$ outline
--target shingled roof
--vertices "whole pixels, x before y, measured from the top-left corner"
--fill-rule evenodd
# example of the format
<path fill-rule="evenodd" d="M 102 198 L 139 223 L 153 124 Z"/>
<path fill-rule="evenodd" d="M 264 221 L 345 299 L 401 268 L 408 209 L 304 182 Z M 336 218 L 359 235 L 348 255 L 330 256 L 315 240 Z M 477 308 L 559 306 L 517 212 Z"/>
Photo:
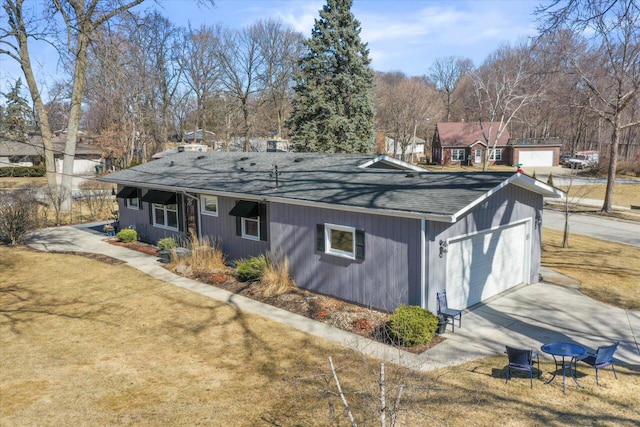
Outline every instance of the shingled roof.
<path fill-rule="evenodd" d="M 482 133 L 489 133 L 489 127 L 491 127 L 491 142 L 494 143 L 500 124 L 499 122 L 488 123 L 483 123 L 481 128 L 479 122 L 444 122 L 436 124 L 441 147 L 468 147 L 477 142 L 480 142 L 486 145 L 486 141 Z M 509 130 L 505 128 L 498 141 L 497 146 L 506 146 L 510 138 Z"/>
<path fill-rule="evenodd" d="M 101 180 L 125 185 L 195 193 L 225 195 L 233 197 L 302 204 L 385 211 L 390 214 L 425 217 L 432 216 L 444 221 L 455 221 L 454 216 L 488 193 L 511 182 L 550 197 L 560 197 L 553 188 L 524 175 L 504 172 L 434 173 L 385 169 L 390 165 L 379 162 L 380 156 L 351 154 L 289 153 L 194 153 L 184 152 L 104 176 Z"/>

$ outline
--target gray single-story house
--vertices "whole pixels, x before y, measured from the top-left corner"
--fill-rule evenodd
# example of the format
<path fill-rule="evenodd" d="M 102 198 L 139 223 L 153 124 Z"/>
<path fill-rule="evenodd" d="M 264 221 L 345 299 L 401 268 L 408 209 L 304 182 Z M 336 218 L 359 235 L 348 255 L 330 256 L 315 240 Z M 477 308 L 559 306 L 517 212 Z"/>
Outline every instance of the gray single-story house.
<path fill-rule="evenodd" d="M 541 223 L 544 197 L 563 198 L 561 191 L 521 173 L 490 172 L 434 173 L 383 155 L 299 153 L 260 153 L 184 152 L 101 177 L 105 181 L 117 184 L 121 227 L 134 226 L 142 240 L 153 242 L 168 236 L 184 239 L 191 232 L 216 239 L 230 259 L 245 258 L 269 251 L 288 257 L 291 275 L 299 287 L 391 312 L 400 304 L 417 305 L 436 312 L 436 293 L 446 289 L 451 307 L 466 308 L 517 285 L 535 283 L 539 280 L 541 243 Z"/>

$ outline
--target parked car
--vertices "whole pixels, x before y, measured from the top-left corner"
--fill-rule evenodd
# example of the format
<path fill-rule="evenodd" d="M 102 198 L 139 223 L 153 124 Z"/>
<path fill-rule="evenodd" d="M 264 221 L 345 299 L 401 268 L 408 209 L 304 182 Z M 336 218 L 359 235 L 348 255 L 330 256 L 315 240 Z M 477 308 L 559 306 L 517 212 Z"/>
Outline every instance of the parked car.
<path fill-rule="evenodd" d="M 569 161 L 571 157 L 569 154 L 561 154 L 560 157 L 559 162 L 561 166 L 565 166 L 568 167 L 569 165 Z"/>
<path fill-rule="evenodd" d="M 585 168 L 597 166 L 599 159 L 599 153 L 594 151 L 586 151 L 582 152 L 579 152 L 574 156 L 568 160 L 570 168 L 575 169 L 585 169 Z"/>

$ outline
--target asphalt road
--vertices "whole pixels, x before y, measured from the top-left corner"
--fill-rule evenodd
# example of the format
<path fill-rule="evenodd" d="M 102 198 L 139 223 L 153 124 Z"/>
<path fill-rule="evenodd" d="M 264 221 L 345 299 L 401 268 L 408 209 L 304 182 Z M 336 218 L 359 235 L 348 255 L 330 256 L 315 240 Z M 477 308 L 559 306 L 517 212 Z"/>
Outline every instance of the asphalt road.
<path fill-rule="evenodd" d="M 593 215 L 575 214 L 569 214 L 569 233 L 584 235 L 608 241 L 640 247 L 640 222 L 629 221 L 599 217 Z M 557 230 L 563 230 L 565 222 L 564 213 L 552 210 L 545 209 L 543 217 L 543 227 L 546 227 Z"/>

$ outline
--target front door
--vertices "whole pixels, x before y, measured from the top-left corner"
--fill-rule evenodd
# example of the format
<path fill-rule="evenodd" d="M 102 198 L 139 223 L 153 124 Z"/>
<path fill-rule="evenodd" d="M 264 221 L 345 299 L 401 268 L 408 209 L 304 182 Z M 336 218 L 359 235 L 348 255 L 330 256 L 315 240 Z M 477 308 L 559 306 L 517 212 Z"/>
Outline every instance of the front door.
<path fill-rule="evenodd" d="M 474 163 L 478 164 L 482 163 L 482 158 L 483 150 L 481 149 L 475 149 L 475 156 Z"/>
<path fill-rule="evenodd" d="M 185 197 L 186 203 L 185 202 L 186 222 L 186 235 L 189 236 L 194 235 L 199 237 L 198 222 L 198 200 L 194 198 L 190 197 Z"/>

